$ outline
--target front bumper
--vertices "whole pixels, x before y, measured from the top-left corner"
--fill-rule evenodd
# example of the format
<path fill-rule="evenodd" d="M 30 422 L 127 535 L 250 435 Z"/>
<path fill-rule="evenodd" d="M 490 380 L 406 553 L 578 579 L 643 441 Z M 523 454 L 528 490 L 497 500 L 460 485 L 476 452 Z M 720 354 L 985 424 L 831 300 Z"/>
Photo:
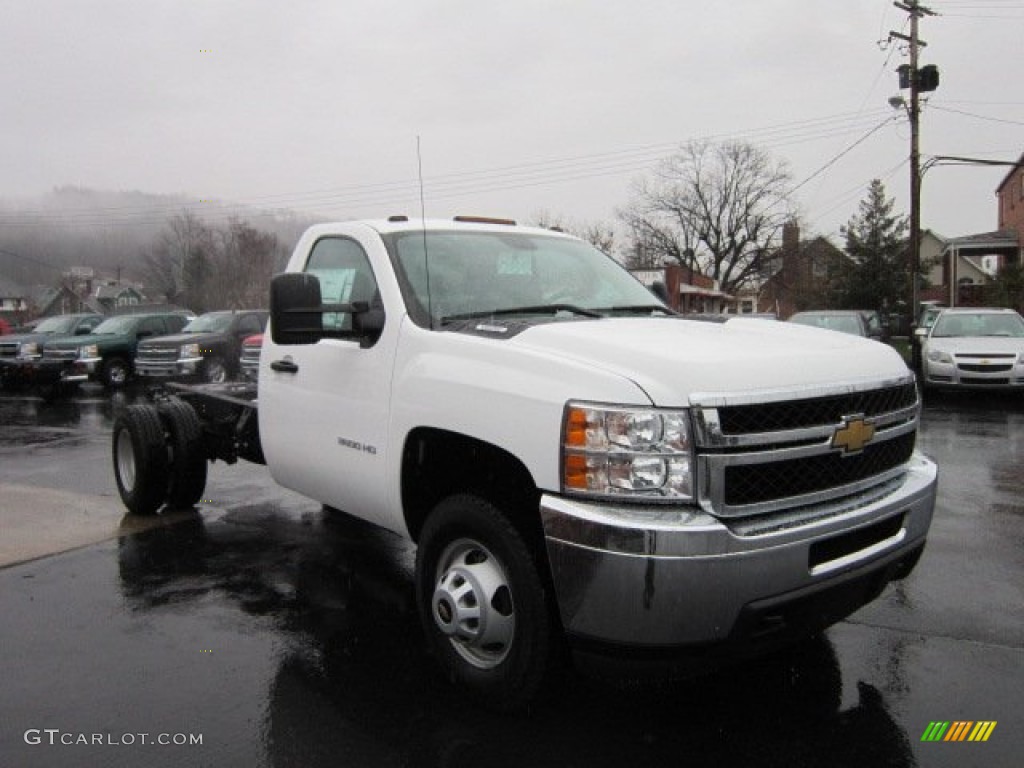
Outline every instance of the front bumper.
<path fill-rule="evenodd" d="M 89 370 L 82 361 L 72 360 L 55 360 L 43 358 L 30 359 L 0 360 L 0 378 L 5 382 L 17 383 L 19 385 L 32 385 L 43 386 L 55 384 L 68 384 L 86 382 L 89 377 Z"/>
<path fill-rule="evenodd" d="M 135 359 L 135 372 L 142 377 L 153 378 L 173 378 L 193 376 L 198 374 L 203 360 L 202 356 L 194 358 L 181 358 L 169 361 L 152 361 Z"/>
<path fill-rule="evenodd" d="M 1024 390 L 1024 365 L 1013 361 L 1001 364 L 997 362 L 979 364 L 975 361 L 968 362 L 961 360 L 951 363 L 924 360 L 923 365 L 923 384 L 930 387 L 943 388 Z"/>
<path fill-rule="evenodd" d="M 863 498 L 844 507 L 818 506 L 808 522 L 749 530 L 733 522 L 728 525 L 694 507 L 636 506 L 587 503 L 547 494 L 540 499 L 543 528 L 561 619 L 570 639 L 585 644 L 611 645 L 620 650 L 650 651 L 711 644 L 799 630 L 794 621 L 815 623 L 815 618 L 786 607 L 815 605 L 815 597 L 843 590 L 842 616 L 824 607 L 811 611 L 819 624 L 833 623 L 872 599 L 887 581 L 907 575 L 923 545 L 932 519 L 937 480 L 936 465 L 915 452 L 906 474 L 886 487 L 886 494 Z M 842 587 L 861 582 L 866 585 L 851 598 Z"/>

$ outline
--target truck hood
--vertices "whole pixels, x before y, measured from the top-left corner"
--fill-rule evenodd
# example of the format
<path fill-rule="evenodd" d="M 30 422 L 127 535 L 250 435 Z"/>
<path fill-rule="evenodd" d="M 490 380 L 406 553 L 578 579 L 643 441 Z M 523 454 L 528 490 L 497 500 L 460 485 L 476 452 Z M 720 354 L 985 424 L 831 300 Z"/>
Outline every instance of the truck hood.
<path fill-rule="evenodd" d="M 194 343 L 199 344 L 208 343 L 212 341 L 219 341 L 226 337 L 224 333 L 212 332 L 181 333 L 156 337 L 143 340 L 139 345 L 139 349 L 154 348 L 168 348 L 186 344 L 190 344 Z"/>
<path fill-rule="evenodd" d="M 738 394 L 755 391 L 808 389 L 824 385 L 842 385 L 869 380 L 894 380 L 910 376 L 903 358 L 888 345 L 861 337 L 782 322 L 738 318 L 721 324 L 676 318 L 620 318 L 591 321 L 558 322 L 535 326 L 509 340 L 508 344 L 575 361 L 618 374 L 636 383 L 657 406 L 675 407 L 688 405 L 693 394 Z"/>
<path fill-rule="evenodd" d="M 90 334 L 74 336 L 62 336 L 48 339 L 45 343 L 45 347 L 65 349 L 74 348 L 95 344 L 100 347 L 112 344 L 119 344 L 128 341 L 133 337 L 129 334 Z"/>

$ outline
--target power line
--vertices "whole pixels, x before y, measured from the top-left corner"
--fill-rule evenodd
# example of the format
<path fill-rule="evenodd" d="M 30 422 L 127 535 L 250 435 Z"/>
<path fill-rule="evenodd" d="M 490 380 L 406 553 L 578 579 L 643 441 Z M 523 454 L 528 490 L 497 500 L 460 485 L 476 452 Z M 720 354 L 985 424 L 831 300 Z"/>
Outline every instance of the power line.
<path fill-rule="evenodd" d="M 256 216 L 247 206 L 272 203 L 292 211 L 321 209 L 325 207 L 371 205 L 415 199 L 417 180 L 409 180 L 345 185 L 326 190 L 258 196 L 236 203 L 208 203 L 190 204 L 177 201 L 148 206 L 115 206 L 99 209 L 82 209 L 56 213 L 45 208 L 0 213 L 0 220 L 18 224 L 45 223 L 49 225 L 70 225 L 100 222 L 109 224 L 159 221 L 171 214 L 187 209 L 209 218 L 227 218 L 234 215 Z M 601 176 L 635 174 L 678 149 L 680 141 L 658 143 L 599 153 L 558 158 L 439 175 L 424 180 L 432 197 L 450 197 L 481 191 L 493 191 L 559 183 Z M 851 134 L 887 111 L 845 113 L 702 137 L 706 140 L 755 140 L 764 145 L 776 148 Z M 261 215 L 276 215 L 272 210 Z"/>

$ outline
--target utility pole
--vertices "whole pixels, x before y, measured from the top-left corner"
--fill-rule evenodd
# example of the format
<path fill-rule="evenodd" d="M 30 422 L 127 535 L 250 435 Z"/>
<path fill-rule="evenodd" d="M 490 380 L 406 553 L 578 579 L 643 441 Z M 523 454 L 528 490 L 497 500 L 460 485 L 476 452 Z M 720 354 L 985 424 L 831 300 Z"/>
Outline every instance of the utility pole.
<path fill-rule="evenodd" d="M 910 198 L 910 236 L 908 258 L 910 323 L 916 322 L 920 306 L 918 290 L 920 268 L 921 216 L 921 179 L 919 139 L 920 110 L 919 93 L 934 90 L 938 84 L 938 72 L 934 66 L 922 69 L 918 67 L 919 49 L 928 44 L 921 40 L 918 33 L 919 19 L 924 16 L 935 16 L 935 12 L 923 6 L 916 0 L 894 1 L 894 6 L 910 15 L 910 37 L 896 32 L 890 32 L 889 39 L 896 38 L 909 43 L 910 64 L 899 67 L 901 88 L 910 87 L 910 101 L 908 112 L 911 131 L 910 172 L 911 179 Z"/>

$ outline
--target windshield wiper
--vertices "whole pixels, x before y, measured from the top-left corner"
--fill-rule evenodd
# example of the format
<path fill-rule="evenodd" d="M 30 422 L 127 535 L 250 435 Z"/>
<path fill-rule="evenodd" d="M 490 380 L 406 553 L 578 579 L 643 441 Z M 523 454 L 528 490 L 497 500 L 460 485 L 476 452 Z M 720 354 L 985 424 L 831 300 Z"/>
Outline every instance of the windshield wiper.
<path fill-rule="evenodd" d="M 651 304 L 649 305 L 629 305 L 605 307 L 600 308 L 600 312 L 639 314 L 647 314 L 655 312 L 660 312 L 666 315 L 678 314 L 669 308 L 663 305 L 657 305 Z"/>
<path fill-rule="evenodd" d="M 600 312 L 565 303 L 550 304 L 469 312 L 445 316 L 440 319 L 441 325 L 466 320 L 481 319 L 493 317 L 536 314 L 553 314 L 562 311 L 586 317 L 597 318 L 604 317 Z"/>

